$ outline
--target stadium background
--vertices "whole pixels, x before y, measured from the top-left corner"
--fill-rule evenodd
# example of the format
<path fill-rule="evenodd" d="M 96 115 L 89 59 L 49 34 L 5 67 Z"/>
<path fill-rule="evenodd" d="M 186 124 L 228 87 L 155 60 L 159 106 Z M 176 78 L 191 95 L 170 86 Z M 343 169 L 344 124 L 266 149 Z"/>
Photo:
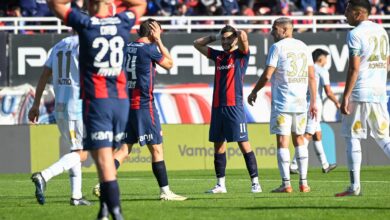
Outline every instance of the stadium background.
<path fill-rule="evenodd" d="M 0 89 L 0 138 L 2 142 L 0 150 L 0 173 L 29 173 L 43 169 L 59 158 L 61 154 L 67 153 L 67 149 L 63 145 L 56 127 L 53 113 L 54 107 L 54 94 L 51 86 L 47 87 L 42 100 L 40 123 L 45 125 L 28 125 L 27 113 L 32 104 L 36 85 L 51 47 L 67 34 L 15 35 L 0 31 L 0 85 L 4 88 Z M 194 50 L 192 44 L 193 40 L 208 33 L 168 33 L 162 37 L 176 64 L 170 72 L 158 71 L 156 90 L 156 102 L 163 125 L 165 154 L 168 168 L 172 170 L 205 169 L 213 169 L 213 152 L 212 145 L 208 140 L 208 124 L 210 120 L 210 108 L 213 78 L 213 64 Z M 270 89 L 268 85 L 261 93 L 255 107 L 251 107 L 245 102 L 249 128 L 250 140 L 257 157 L 259 168 L 277 168 L 274 136 L 269 135 Z M 328 66 L 333 90 L 338 98 L 342 94 L 348 57 L 348 49 L 345 43 L 346 31 L 335 32 L 303 33 L 294 35 L 308 44 L 310 48 L 322 48 L 330 52 Z M 330 100 L 324 99 L 323 119 L 324 145 L 329 162 L 345 165 L 344 141 L 340 136 L 340 114 Z M 247 73 L 244 80 L 245 84 L 244 92 L 245 98 L 263 70 L 268 47 L 274 42 L 269 35 L 250 33 L 249 37 L 251 56 Z M 130 157 L 122 167 L 122 171 L 150 169 L 150 156 L 148 151 L 137 146 Z M 386 158 L 371 139 L 363 143 L 363 165 L 378 165 L 387 164 Z M 228 144 L 228 168 L 243 169 L 245 165 L 236 144 Z M 310 149 L 310 166 L 319 166 L 311 146 Z M 91 159 L 84 163 L 84 171 L 94 171 L 95 169 Z"/>

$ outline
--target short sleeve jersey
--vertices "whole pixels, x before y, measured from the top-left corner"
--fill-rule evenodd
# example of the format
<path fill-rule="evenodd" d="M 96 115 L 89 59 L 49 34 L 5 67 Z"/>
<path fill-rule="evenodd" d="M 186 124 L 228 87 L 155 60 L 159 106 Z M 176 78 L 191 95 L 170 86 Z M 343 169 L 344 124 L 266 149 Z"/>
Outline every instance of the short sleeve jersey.
<path fill-rule="evenodd" d="M 308 67 L 313 65 L 312 57 L 307 46 L 302 41 L 291 38 L 286 38 L 279 41 L 272 45 L 269 51 L 266 63 L 267 66 L 271 66 L 276 68 L 271 80 L 272 94 L 272 105 L 273 109 L 279 112 L 291 112 L 293 113 L 306 112 L 307 107 L 306 102 L 306 95 L 308 88 Z"/>
<path fill-rule="evenodd" d="M 55 110 L 57 118 L 63 116 L 70 120 L 82 120 L 82 101 L 80 98 L 79 89 L 80 91 L 79 78 L 80 80 L 78 65 L 79 65 L 78 60 L 79 41 L 78 36 L 71 36 L 66 38 L 65 38 L 56 44 L 52 49 L 48 59 L 44 65 L 52 70 L 53 85 L 55 94 Z"/>
<path fill-rule="evenodd" d="M 327 69 L 316 64 L 314 64 L 315 77 L 317 89 L 317 94 L 316 99 L 317 105 L 320 104 L 322 104 L 323 94 L 323 90 L 324 86 L 330 85 L 329 73 Z M 310 94 L 308 90 L 308 97 L 307 102 L 311 101 L 310 100 Z"/>
<path fill-rule="evenodd" d="M 387 102 L 386 88 L 387 76 L 387 59 L 389 55 L 389 39 L 386 31 L 379 25 L 370 21 L 363 21 L 356 27 L 350 31 L 347 36 L 347 43 L 349 50 L 351 56 L 361 56 L 358 78 L 352 91 L 352 100 L 364 102 Z"/>
<path fill-rule="evenodd" d="M 153 109 L 154 99 L 153 93 L 156 73 L 156 63 L 160 63 L 164 59 L 162 55 L 158 50 L 156 44 L 152 43 L 146 43 L 138 41 L 136 42 L 132 42 L 127 45 L 126 49 L 125 68 L 128 80 L 128 89 L 131 109 Z"/>
<path fill-rule="evenodd" d="M 213 100 L 212 105 L 213 107 L 228 106 L 243 106 L 243 80 L 248 64 L 250 53 L 249 55 L 249 50 L 244 52 L 237 49 L 231 52 L 220 51 L 210 48 L 208 50 L 208 58 L 215 62 L 215 73 L 213 93 Z"/>
<path fill-rule="evenodd" d="M 90 17 L 76 9 L 69 9 L 65 22 L 67 25 L 72 27 L 78 32 L 80 44 L 80 73 L 81 97 L 86 99 L 105 98 L 119 98 L 121 99 L 128 98 L 126 87 L 126 77 L 124 71 L 122 70 L 124 58 L 124 49 L 130 38 L 130 30 L 135 22 L 135 16 L 133 12 L 129 11 L 124 12 L 108 17 Z"/>

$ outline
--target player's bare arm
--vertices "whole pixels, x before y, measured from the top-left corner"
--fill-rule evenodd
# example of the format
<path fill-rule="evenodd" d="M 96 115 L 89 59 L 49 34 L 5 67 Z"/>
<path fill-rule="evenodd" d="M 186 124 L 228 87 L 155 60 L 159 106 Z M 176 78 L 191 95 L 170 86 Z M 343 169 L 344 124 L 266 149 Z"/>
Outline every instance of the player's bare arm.
<path fill-rule="evenodd" d="M 39 118 L 39 111 L 40 101 L 44 90 L 47 83 L 52 75 L 52 69 L 49 68 L 45 66 L 42 74 L 40 77 L 36 90 L 33 104 L 30 110 L 29 111 L 28 116 L 29 120 L 33 123 L 37 123 Z"/>
<path fill-rule="evenodd" d="M 64 21 L 64 19 L 66 19 L 68 11 L 70 8 L 70 0 L 46 0 L 48 5 L 58 18 Z"/>
<path fill-rule="evenodd" d="M 249 95 L 247 99 L 248 103 L 252 106 L 254 105 L 252 104 L 256 101 L 257 97 L 257 92 L 262 89 L 271 78 L 276 68 L 271 66 L 267 66 L 263 73 L 257 82 L 251 93 Z"/>
<path fill-rule="evenodd" d="M 168 50 L 163 44 L 161 38 L 161 29 L 158 23 L 156 22 L 154 22 L 150 25 L 151 29 L 151 35 L 154 41 L 158 47 L 160 51 L 163 56 L 164 57 L 162 62 L 161 62 L 157 64 L 167 70 L 171 69 L 173 65 L 173 60 Z"/>
<path fill-rule="evenodd" d="M 330 86 L 331 85 L 325 85 L 324 88 L 326 94 L 329 99 L 335 104 L 337 108 L 340 108 L 340 104 L 338 100 L 334 94 Z"/>
<path fill-rule="evenodd" d="M 145 12 L 147 4 L 145 0 L 124 0 L 122 1 L 126 6 L 127 4 L 128 8 L 134 12 L 137 18 L 137 19 L 142 16 Z"/>
<path fill-rule="evenodd" d="M 354 87 L 358 77 L 359 72 L 360 60 L 361 60 L 360 56 L 350 56 L 346 82 L 344 91 L 341 105 L 340 109 L 342 114 L 350 114 L 349 110 L 348 109 L 349 103 L 349 99 L 352 93 L 352 91 Z"/>
<path fill-rule="evenodd" d="M 238 30 L 236 31 L 238 38 L 238 46 L 239 50 L 243 52 L 247 52 L 249 49 L 249 44 L 248 37 L 246 32 L 242 30 Z"/>
<path fill-rule="evenodd" d="M 207 46 L 208 44 L 213 42 L 220 38 L 220 34 L 216 34 L 218 35 L 211 35 L 204 37 L 198 39 L 193 42 L 194 47 L 201 53 L 207 57 L 208 55 L 208 49 L 209 47 Z"/>
<path fill-rule="evenodd" d="M 308 69 L 308 83 L 310 95 L 310 102 L 309 111 L 312 118 L 317 118 L 317 111 L 316 100 L 317 92 L 316 88 L 317 88 L 316 84 L 314 68 L 313 66 L 309 66 Z"/>

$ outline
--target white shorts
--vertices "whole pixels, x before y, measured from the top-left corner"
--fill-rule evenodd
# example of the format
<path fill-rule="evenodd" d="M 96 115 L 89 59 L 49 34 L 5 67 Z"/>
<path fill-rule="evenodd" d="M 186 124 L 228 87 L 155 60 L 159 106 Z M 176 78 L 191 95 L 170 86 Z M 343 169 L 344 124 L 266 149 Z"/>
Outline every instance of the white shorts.
<path fill-rule="evenodd" d="M 307 121 L 307 114 L 306 112 L 300 113 L 292 113 L 280 112 L 272 111 L 271 114 L 270 126 L 270 130 L 271 134 L 286 135 L 291 135 L 291 133 L 295 133 L 298 135 L 303 135 L 305 131 Z"/>
<path fill-rule="evenodd" d="M 320 124 L 322 116 L 322 104 L 318 104 L 317 102 L 317 107 L 318 109 L 317 114 L 317 118 L 312 118 L 308 110 L 307 117 L 307 123 L 305 132 L 310 134 L 313 135 L 315 134 L 313 133 L 319 132 L 321 131 L 321 127 Z"/>
<path fill-rule="evenodd" d="M 389 114 L 387 108 L 387 103 L 380 103 L 358 102 L 352 102 L 351 100 L 349 107 L 350 115 L 342 115 L 342 136 L 347 137 L 365 139 L 367 138 L 367 122 L 369 126 L 371 131 L 370 135 L 374 138 L 379 138 L 381 139 L 389 137 Z"/>
<path fill-rule="evenodd" d="M 83 124 L 82 120 L 71 120 L 57 119 L 57 125 L 59 129 L 61 135 L 68 145 L 70 149 L 70 151 L 81 150 L 83 149 L 83 142 L 82 144 L 83 136 Z"/>

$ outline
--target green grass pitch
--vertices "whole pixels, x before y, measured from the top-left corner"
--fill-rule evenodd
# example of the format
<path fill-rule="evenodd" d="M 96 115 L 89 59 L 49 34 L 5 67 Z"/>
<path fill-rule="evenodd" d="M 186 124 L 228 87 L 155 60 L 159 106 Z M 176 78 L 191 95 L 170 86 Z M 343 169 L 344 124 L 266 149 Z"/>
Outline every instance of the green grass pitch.
<path fill-rule="evenodd" d="M 309 183 L 313 192 L 303 194 L 298 191 L 298 175 L 292 175 L 292 184 L 295 191 L 291 194 L 274 194 L 269 191 L 280 185 L 279 173 L 277 169 L 260 169 L 259 172 L 263 193 L 254 194 L 250 193 L 250 181 L 246 170 L 227 170 L 226 174 L 227 194 L 210 195 L 203 192 L 215 185 L 214 171 L 168 171 L 170 187 L 174 192 L 190 197 L 187 201 L 181 202 L 161 201 L 157 200 L 159 191 L 152 172 L 119 172 L 118 176 L 121 192 L 122 208 L 125 219 L 220 219 L 317 219 L 367 219 L 371 220 L 378 219 L 383 220 L 390 219 L 390 166 L 378 167 L 363 167 L 361 178 L 363 195 L 358 197 L 335 198 L 334 193 L 344 190 L 348 183 L 348 175 L 345 168 L 339 168 L 328 174 L 322 174 L 320 168 L 311 168 L 309 172 Z M 37 203 L 34 196 L 34 187 L 29 174 L 0 174 L 0 219 L 35 219 L 73 220 L 82 219 L 95 219 L 98 208 L 98 200 L 92 194 L 92 187 L 97 183 L 96 173 L 85 173 L 83 177 L 83 194 L 95 204 L 89 207 L 73 207 L 69 205 L 70 191 L 68 176 L 64 174 L 54 178 L 48 183 L 46 193 L 46 204 L 42 206 Z"/>

